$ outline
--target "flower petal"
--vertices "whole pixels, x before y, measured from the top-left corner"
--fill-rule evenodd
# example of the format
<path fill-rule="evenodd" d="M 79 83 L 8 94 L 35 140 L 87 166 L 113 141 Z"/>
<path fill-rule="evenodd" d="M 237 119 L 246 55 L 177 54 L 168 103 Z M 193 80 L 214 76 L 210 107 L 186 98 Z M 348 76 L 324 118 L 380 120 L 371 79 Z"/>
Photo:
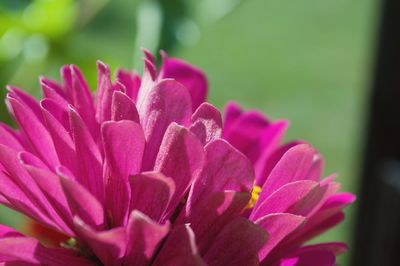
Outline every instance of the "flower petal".
<path fill-rule="evenodd" d="M 96 116 L 97 120 L 100 124 L 105 121 L 111 120 L 111 106 L 112 100 L 113 88 L 110 75 L 110 71 L 109 66 L 100 61 L 97 61 L 98 75 L 97 103 Z"/>
<path fill-rule="evenodd" d="M 118 91 L 114 91 L 112 98 L 111 113 L 111 119 L 115 121 L 124 120 L 131 120 L 135 122 L 139 123 L 139 116 L 138 112 L 134 103 L 125 93 Z"/>
<path fill-rule="evenodd" d="M 106 162 L 108 171 L 105 172 L 106 192 L 106 204 L 107 212 L 111 215 L 113 224 L 117 226 L 126 224 L 128 218 L 128 214 L 130 198 L 130 192 L 128 178 L 129 175 L 136 174 L 140 171 L 145 144 L 143 132 L 140 125 L 135 122 L 128 120 L 122 120 L 117 122 L 105 122 L 102 126 L 102 133 Z"/>
<path fill-rule="evenodd" d="M 264 184 L 261 192 L 259 201 L 263 202 L 262 201 L 282 186 L 293 181 L 304 180 L 308 179 L 307 175 L 313 165 L 314 157 L 317 153 L 310 145 L 306 144 L 300 144 L 293 147 L 286 152 L 273 169 L 270 175 Z"/>
<path fill-rule="evenodd" d="M 258 252 L 263 246 L 267 240 L 267 234 L 262 228 L 241 217 L 238 217 L 229 223 L 216 238 L 213 244 L 209 248 L 207 252 L 204 256 L 204 259 L 208 265 L 218 266 L 231 265 L 238 265 L 236 266 L 245 265 L 259 265 L 257 254 Z"/>
<path fill-rule="evenodd" d="M 153 221 L 147 216 L 138 211 L 134 210 L 130 216 L 129 223 L 127 229 L 127 250 L 124 261 L 124 265 L 146 265 L 150 263 L 152 258 L 155 254 L 156 250 L 160 243 L 168 233 L 170 225 L 169 224 L 161 225 L 158 224 Z"/>
<path fill-rule="evenodd" d="M 169 58 L 166 53 L 162 53 L 163 61 L 160 72 L 160 78 L 171 78 L 176 80 L 185 86 L 188 90 L 191 96 L 192 101 L 193 105 L 193 110 L 196 110 L 199 105 L 205 101 L 207 94 L 207 80 L 205 74 L 199 69 L 181 60 L 174 58 Z"/>
<path fill-rule="evenodd" d="M 90 262 L 78 256 L 77 253 L 72 251 L 53 248 L 47 248 L 43 246 L 36 239 L 20 236 L 15 237 L 6 237 L 0 239 L 0 262 L 13 262 L 17 263 L 12 265 L 49 265 L 53 266 L 64 265 L 75 265 L 79 266 L 90 265 L 95 265 Z"/>
<path fill-rule="evenodd" d="M 120 69 L 119 68 L 116 75 L 117 81 L 121 83 L 125 86 L 126 90 L 126 94 L 132 101 L 137 102 L 136 101 L 141 83 L 141 80 L 139 75 L 135 72 L 131 72 Z"/>
<path fill-rule="evenodd" d="M 102 169 L 102 158 L 99 149 L 87 128 L 84 122 L 77 112 L 73 108 L 72 106 L 69 106 L 69 115 L 71 127 L 71 132 L 75 146 L 76 156 L 74 157 L 79 158 L 78 163 L 78 175 L 76 176 L 81 184 L 85 187 L 102 203 L 104 200 L 104 187 Z"/>
<path fill-rule="evenodd" d="M 34 151 L 49 167 L 54 169 L 55 166 L 59 164 L 58 156 L 54 147 L 53 142 L 49 133 L 42 123 L 42 121 L 34 114 L 33 110 L 12 96 L 8 94 L 7 100 L 22 131 L 31 145 L 31 146 Z"/>
<path fill-rule="evenodd" d="M 24 161 L 24 166 L 25 168 L 38 185 L 54 209 L 57 214 L 60 218 L 59 224 L 62 226 L 61 228 L 65 234 L 72 236 L 75 235 L 72 229 L 72 214 L 68 203 L 58 177 L 54 174 L 48 171 L 34 167 L 34 166 L 26 164 Z"/>
<path fill-rule="evenodd" d="M 152 170 L 159 148 L 165 132 L 169 125 L 173 122 L 183 125 L 188 125 L 191 117 L 191 102 L 190 97 L 186 89 L 179 83 L 173 80 L 163 80 L 150 90 L 149 95 L 144 99 L 144 103 L 142 105 L 138 105 L 141 122 L 147 142 L 143 170 Z"/>
<path fill-rule="evenodd" d="M 205 146 L 206 156 L 206 162 L 200 178 L 197 179 L 193 184 L 189 198 L 189 205 L 192 205 L 202 197 L 213 192 L 218 192 L 226 190 L 231 190 L 239 192 L 251 192 L 253 187 L 254 173 L 253 168 L 249 160 L 242 154 L 225 141 L 221 139 L 218 139 L 211 142 Z"/>
<path fill-rule="evenodd" d="M 273 213 L 290 213 L 305 216 L 304 209 L 309 209 L 313 194 L 314 196 L 320 187 L 318 183 L 314 181 L 308 180 L 303 180 L 290 183 L 283 186 L 276 191 L 264 201 L 259 203 L 257 208 L 254 209 L 250 216 L 250 220 L 256 220 L 261 217 Z M 312 207 L 316 206 L 312 203 Z"/>
<path fill-rule="evenodd" d="M 323 250 L 301 250 L 301 249 L 292 255 L 287 258 L 282 259 L 280 263 L 279 262 L 279 266 L 286 266 L 307 265 L 330 266 L 332 266 L 336 265 L 336 258 L 334 254 L 332 252 Z"/>
<path fill-rule="evenodd" d="M 232 191 L 215 192 L 208 195 L 199 202 L 184 213 L 184 211 L 175 223 L 189 223 L 196 235 L 199 251 L 202 253 L 214 242 L 216 237 L 231 220 L 239 216 L 249 201 L 250 197 L 249 193 L 243 193 Z"/>
<path fill-rule="evenodd" d="M 121 265 L 122 260 L 126 250 L 126 232 L 124 227 L 116 227 L 107 231 L 96 231 L 88 225 L 78 217 L 75 217 L 74 220 L 75 227 L 79 235 L 86 244 L 90 246 L 91 249 L 104 265 L 108 265 L 113 266 Z"/>
<path fill-rule="evenodd" d="M 175 185 L 172 179 L 164 176 L 163 174 L 155 172 L 145 172 L 136 175 L 130 176 L 129 179 L 131 194 L 130 210 L 136 210 L 140 211 L 155 221 L 162 221 L 166 210 L 171 199 L 175 191 Z"/>
<path fill-rule="evenodd" d="M 49 101 L 43 100 L 41 103 L 42 108 L 42 112 L 46 122 L 47 128 L 53 140 L 54 146 L 59 156 L 60 162 L 63 165 L 67 167 L 76 175 L 78 175 L 77 163 L 75 155 L 75 146 L 71 137 L 66 128 L 61 124 L 59 120 L 56 119 L 51 112 L 47 109 Z"/>
<path fill-rule="evenodd" d="M 18 151 L 23 150 L 25 149 L 14 131 L 6 125 L 2 123 L 0 123 L 0 144 L 2 144 L 11 148 Z"/>
<path fill-rule="evenodd" d="M 93 97 L 87 84 L 82 74 L 78 68 L 74 65 L 70 65 L 63 68 L 61 73 L 64 81 L 64 86 L 69 97 L 70 101 L 76 110 L 85 122 L 88 129 L 96 140 L 97 136 L 98 126 L 95 117 L 95 111 Z"/>
<path fill-rule="evenodd" d="M 97 199 L 84 187 L 63 173 L 59 173 L 60 179 L 61 184 L 69 204 L 70 208 L 74 216 L 79 216 L 84 222 L 97 229 L 103 228 L 105 224 L 104 215 L 104 211 L 103 207 Z"/>
<path fill-rule="evenodd" d="M 261 226 L 268 233 L 269 237 L 268 241 L 259 252 L 259 257 L 262 261 L 271 251 L 275 247 L 286 237 L 292 233 L 303 225 L 305 221 L 305 217 L 295 215 L 287 213 L 276 213 L 274 214 L 270 214 L 258 219 L 255 223 Z"/>
<path fill-rule="evenodd" d="M 204 266 L 206 265 L 198 253 L 195 241 L 195 236 L 193 232 L 188 224 L 175 227 L 169 234 L 157 257 L 152 265 L 155 266 L 170 266 L 183 265 Z"/>
<path fill-rule="evenodd" d="M 215 107 L 208 103 L 202 103 L 191 117 L 191 122 L 190 131 L 196 135 L 204 145 L 215 139 L 221 138 L 222 130 L 222 121 L 221 114 Z"/>
<path fill-rule="evenodd" d="M 204 152 L 203 147 L 199 140 L 191 133 L 187 129 L 176 124 L 172 123 L 168 128 L 160 147 L 160 151 L 157 157 L 154 169 L 173 179 L 176 187 L 174 194 L 167 210 L 167 215 L 171 215 L 175 208 L 187 192 L 189 187 L 192 183 L 198 177 L 203 166 L 204 158 Z"/>

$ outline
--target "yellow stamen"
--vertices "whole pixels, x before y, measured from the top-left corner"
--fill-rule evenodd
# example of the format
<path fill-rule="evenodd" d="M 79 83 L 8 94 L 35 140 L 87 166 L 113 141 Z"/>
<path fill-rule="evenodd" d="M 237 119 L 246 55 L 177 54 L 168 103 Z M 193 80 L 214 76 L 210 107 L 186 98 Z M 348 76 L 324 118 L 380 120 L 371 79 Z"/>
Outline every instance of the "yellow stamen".
<path fill-rule="evenodd" d="M 255 205 L 259 197 L 261 191 L 261 187 L 256 185 L 254 185 L 251 195 L 251 197 L 247 205 L 246 204 L 246 209 L 252 209 Z"/>

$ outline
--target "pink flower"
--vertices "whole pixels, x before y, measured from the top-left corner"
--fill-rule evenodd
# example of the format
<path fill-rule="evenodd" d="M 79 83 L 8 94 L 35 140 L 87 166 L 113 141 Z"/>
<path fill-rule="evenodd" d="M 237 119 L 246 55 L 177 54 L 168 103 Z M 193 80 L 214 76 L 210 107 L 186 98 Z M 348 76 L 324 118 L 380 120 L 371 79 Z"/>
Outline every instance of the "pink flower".
<path fill-rule="evenodd" d="M 2 123 L 0 127 L 0 203 L 22 213 L 53 231 L 66 235 L 70 238 L 56 247 L 45 246 L 37 239 L 23 235 L 8 227 L 0 226 L 0 261 L 17 265 L 262 265 L 335 265 L 335 256 L 346 249 L 345 243 L 303 244 L 343 220 L 343 208 L 355 199 L 351 194 L 337 192 L 339 185 L 332 176 L 320 181 L 324 161 L 314 148 L 304 143 L 291 143 L 281 146 L 280 142 L 288 124 L 284 121 L 270 122 L 257 112 L 244 112 L 235 104 L 228 104 L 223 124 L 220 112 L 204 100 L 207 93 L 207 80 L 202 72 L 182 61 L 167 57 L 164 53 L 161 69 L 157 71 L 153 56 L 145 50 L 145 69 L 142 79 L 135 73 L 119 70 L 115 83 L 111 81 L 109 67 L 98 62 L 98 92 L 94 98 L 79 69 L 72 65 L 61 68 L 62 85 L 42 77 L 41 82 L 44 98 L 39 102 L 18 88 L 10 87 L 6 102 L 19 128 L 15 131 Z"/>

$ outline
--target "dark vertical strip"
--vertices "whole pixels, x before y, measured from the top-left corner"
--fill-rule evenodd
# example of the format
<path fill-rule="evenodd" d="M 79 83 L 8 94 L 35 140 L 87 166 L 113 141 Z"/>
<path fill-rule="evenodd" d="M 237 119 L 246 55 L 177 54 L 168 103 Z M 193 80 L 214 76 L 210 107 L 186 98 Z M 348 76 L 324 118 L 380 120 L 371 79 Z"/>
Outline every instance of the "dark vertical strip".
<path fill-rule="evenodd" d="M 361 182 L 361 192 L 358 198 L 359 209 L 355 231 L 355 236 L 352 265 L 360 266 L 379 265 L 398 265 L 400 230 L 400 167 L 398 167 L 400 160 L 400 0 L 383 0 L 383 11 L 379 34 L 377 56 L 370 105 L 370 113 L 367 128 L 367 133 Z"/>

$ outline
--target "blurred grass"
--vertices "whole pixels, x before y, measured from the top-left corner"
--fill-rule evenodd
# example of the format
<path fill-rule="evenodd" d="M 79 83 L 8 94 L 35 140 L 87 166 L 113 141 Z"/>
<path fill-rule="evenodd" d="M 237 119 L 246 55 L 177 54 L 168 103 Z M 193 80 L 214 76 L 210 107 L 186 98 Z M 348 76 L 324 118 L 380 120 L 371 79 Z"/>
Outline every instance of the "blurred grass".
<path fill-rule="evenodd" d="M 195 21 L 201 21 L 198 25 L 188 21 L 185 34 L 191 35 L 186 44 L 173 51 L 173 55 L 183 58 L 204 69 L 210 80 L 210 101 L 222 108 L 228 100 L 235 100 L 247 108 L 260 109 L 274 119 L 287 118 L 292 122 L 286 139 L 303 139 L 309 141 L 326 157 L 326 174 L 337 172 L 344 191 L 357 192 L 358 162 L 362 142 L 366 99 L 370 80 L 369 76 L 378 4 L 376 0 L 299 1 L 285 0 L 248 0 L 241 3 L 234 12 L 217 21 L 207 22 L 208 12 L 200 11 L 198 1 L 191 0 L 188 7 Z M 58 79 L 58 68 L 63 64 L 74 63 L 81 67 L 93 86 L 96 80 L 95 59 L 102 59 L 114 69 L 119 65 L 128 68 L 132 65 L 135 45 L 135 14 L 136 1 L 122 0 L 109 2 L 91 21 L 71 32 L 65 31 L 62 38 L 48 41 L 50 47 L 46 60 L 24 61 L 22 56 L 0 65 L 0 86 L 11 83 L 38 94 L 37 77 L 42 74 Z M 352 234 L 351 226 L 354 216 L 354 207 L 347 209 L 347 221 L 324 236 L 323 240 L 349 242 Z M 15 225 L 18 220 L 0 208 L 0 222 Z M 208 1 L 217 15 L 222 4 L 230 1 Z M 346 265 L 348 254 L 340 257 L 340 263 Z M 30 1 L 19 1 L 26 4 Z"/>

